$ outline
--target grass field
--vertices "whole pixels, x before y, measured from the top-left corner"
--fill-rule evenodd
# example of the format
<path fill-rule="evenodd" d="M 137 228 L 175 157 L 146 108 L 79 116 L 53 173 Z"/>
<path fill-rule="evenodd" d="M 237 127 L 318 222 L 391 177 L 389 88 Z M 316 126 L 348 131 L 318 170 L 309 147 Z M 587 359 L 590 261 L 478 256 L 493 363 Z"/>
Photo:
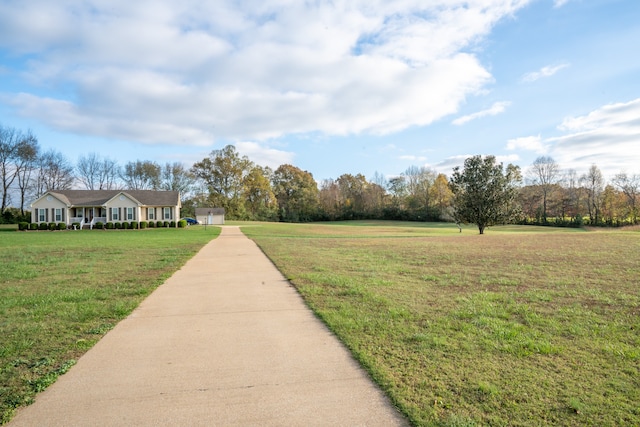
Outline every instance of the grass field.
<path fill-rule="evenodd" d="M 186 229 L 155 229 L 123 231 L 6 232 L 0 234 L 0 424 L 7 422 L 17 407 L 30 403 L 36 393 L 44 389 L 74 364 L 76 359 L 87 350 L 120 320 L 128 315 L 139 302 L 189 259 L 205 244 L 220 233 L 217 227 L 190 227 Z"/>
<path fill-rule="evenodd" d="M 301 292 L 306 301 L 349 348 L 412 423 L 419 426 L 640 425 L 640 231 L 593 231 L 531 227 L 494 227 L 481 237 L 472 226 L 459 233 L 455 225 L 360 222 L 328 225 L 253 224 L 242 227 Z"/>

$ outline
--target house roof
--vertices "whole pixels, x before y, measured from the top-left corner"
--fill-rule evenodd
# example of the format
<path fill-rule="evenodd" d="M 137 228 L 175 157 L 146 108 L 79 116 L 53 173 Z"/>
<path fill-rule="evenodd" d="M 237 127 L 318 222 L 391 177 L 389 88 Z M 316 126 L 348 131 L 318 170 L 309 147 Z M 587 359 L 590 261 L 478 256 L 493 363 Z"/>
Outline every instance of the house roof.
<path fill-rule="evenodd" d="M 175 206 L 180 204 L 179 197 L 179 192 L 175 191 L 132 190 L 54 190 L 48 192 L 69 205 L 76 206 L 102 206 L 121 193 L 128 195 L 143 205 L 148 206 Z"/>
<path fill-rule="evenodd" d="M 213 215 L 224 215 L 225 213 L 225 209 L 223 208 L 209 208 L 203 207 L 205 208 L 195 208 L 195 215 L 198 216 L 206 216 L 210 213 Z"/>

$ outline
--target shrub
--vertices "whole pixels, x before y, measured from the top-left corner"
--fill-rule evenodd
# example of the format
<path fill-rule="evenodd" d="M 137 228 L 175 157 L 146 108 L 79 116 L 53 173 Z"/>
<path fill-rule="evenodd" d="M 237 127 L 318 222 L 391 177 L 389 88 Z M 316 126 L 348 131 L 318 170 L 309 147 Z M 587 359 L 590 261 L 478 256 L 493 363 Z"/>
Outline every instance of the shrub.
<path fill-rule="evenodd" d="M 181 228 L 185 228 L 187 225 L 187 221 L 185 220 L 180 220 L 178 223 L 178 227 Z"/>
<path fill-rule="evenodd" d="M 81 224 L 77 222 L 73 222 L 75 223 L 72 223 L 72 228 L 75 229 L 81 229 Z"/>
<path fill-rule="evenodd" d="M 38 228 L 38 224 L 36 223 L 33 223 L 29 224 L 29 229 L 32 230 L 37 230 Z"/>
<path fill-rule="evenodd" d="M 164 226 L 163 222 L 161 221 L 157 221 L 156 226 L 158 228 L 160 228 Z"/>
<path fill-rule="evenodd" d="M 163 227 L 168 228 L 170 224 L 168 221 L 164 221 L 163 226 Z"/>
<path fill-rule="evenodd" d="M 130 227 L 130 223 L 128 222 L 123 222 L 122 224 L 122 228 L 125 229 L 129 229 Z"/>
<path fill-rule="evenodd" d="M 154 228 L 155 226 L 155 222 L 153 221 L 149 221 L 148 223 L 148 227 L 150 228 Z"/>
<path fill-rule="evenodd" d="M 101 222 L 99 221 L 95 223 L 94 228 L 98 229 L 102 229 L 104 228 L 104 224 Z"/>
<path fill-rule="evenodd" d="M 106 229 L 109 229 L 110 230 L 114 228 L 114 223 L 112 222 L 107 222 L 106 225 Z"/>
<path fill-rule="evenodd" d="M 39 223 L 38 228 L 40 230 L 47 230 L 48 228 L 48 224 L 43 222 L 41 223 Z"/>
<path fill-rule="evenodd" d="M 18 229 L 21 230 L 27 230 L 29 227 L 29 223 L 27 222 L 19 222 L 18 225 Z"/>
<path fill-rule="evenodd" d="M 174 228 L 176 227 L 176 225 L 175 221 L 171 221 L 169 224 L 169 227 Z"/>
<path fill-rule="evenodd" d="M 140 225 L 140 229 L 146 229 L 147 227 L 147 223 L 146 221 L 142 221 L 138 224 Z"/>
<path fill-rule="evenodd" d="M 48 224 L 48 229 L 53 231 L 57 229 L 57 224 L 53 222 L 52 222 Z"/>
<path fill-rule="evenodd" d="M 116 230 L 117 229 L 121 229 L 122 227 L 122 223 L 118 222 L 117 222 L 114 225 Z"/>
<path fill-rule="evenodd" d="M 134 221 L 130 223 L 130 227 L 133 229 L 138 229 L 139 227 L 139 223 Z"/>
<path fill-rule="evenodd" d="M 57 229 L 60 230 L 66 230 L 67 228 L 67 224 L 62 222 L 61 222 L 57 224 Z"/>

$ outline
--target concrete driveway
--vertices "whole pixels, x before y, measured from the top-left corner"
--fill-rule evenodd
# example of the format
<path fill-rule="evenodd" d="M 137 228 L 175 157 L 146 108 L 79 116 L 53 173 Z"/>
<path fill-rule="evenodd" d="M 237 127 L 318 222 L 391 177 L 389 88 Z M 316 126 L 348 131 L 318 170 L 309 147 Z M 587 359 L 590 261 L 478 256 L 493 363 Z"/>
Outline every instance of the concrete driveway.
<path fill-rule="evenodd" d="M 184 266 L 148 297 L 129 317 L 122 321 L 77 362 L 72 369 L 44 392 L 38 395 L 34 404 L 19 411 L 9 426 L 375 426 L 394 426 L 407 424 L 342 345 L 310 311 L 295 290 L 254 243 L 243 235 L 238 227 L 225 226 L 220 236 L 208 244 Z"/>

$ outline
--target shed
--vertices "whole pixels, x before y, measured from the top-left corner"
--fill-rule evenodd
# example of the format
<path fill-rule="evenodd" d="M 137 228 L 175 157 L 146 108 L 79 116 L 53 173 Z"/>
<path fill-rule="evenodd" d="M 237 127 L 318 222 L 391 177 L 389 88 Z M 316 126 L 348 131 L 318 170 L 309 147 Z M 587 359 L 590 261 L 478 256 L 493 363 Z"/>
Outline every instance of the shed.
<path fill-rule="evenodd" d="M 207 225 L 223 225 L 225 222 L 225 208 L 204 208 L 196 208 L 195 211 L 196 219 L 199 223 Z"/>

